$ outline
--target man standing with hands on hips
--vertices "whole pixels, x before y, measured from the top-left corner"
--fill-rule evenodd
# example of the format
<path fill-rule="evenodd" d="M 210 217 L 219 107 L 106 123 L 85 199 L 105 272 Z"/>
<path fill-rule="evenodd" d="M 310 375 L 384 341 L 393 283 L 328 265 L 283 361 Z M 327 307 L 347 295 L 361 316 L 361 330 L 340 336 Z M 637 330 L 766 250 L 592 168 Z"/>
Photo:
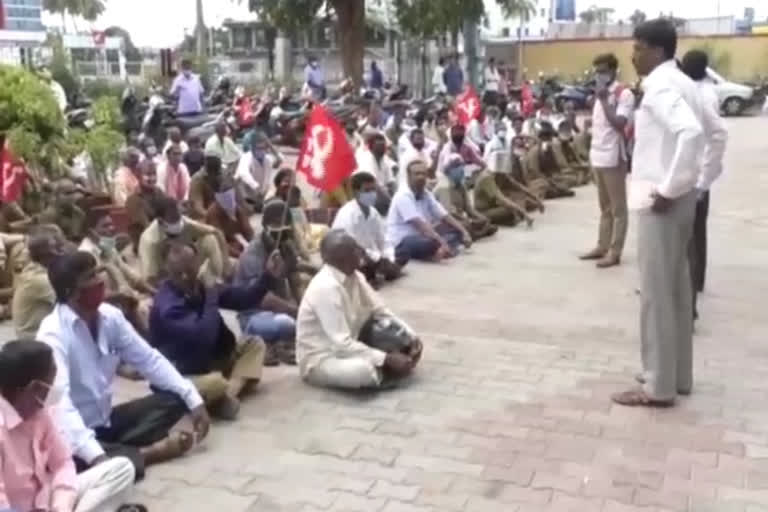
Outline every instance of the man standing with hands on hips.
<path fill-rule="evenodd" d="M 679 70 L 676 62 L 677 34 L 671 21 L 661 18 L 641 24 L 635 29 L 633 63 L 642 81 L 643 99 L 636 113 L 635 140 L 629 195 L 629 206 L 638 212 L 638 256 L 641 284 L 641 309 L 640 328 L 643 372 L 636 377 L 643 387 L 612 395 L 613 401 L 626 406 L 664 407 L 673 405 L 677 396 L 690 394 L 692 387 L 692 294 L 687 253 L 692 234 L 697 197 L 695 187 L 699 178 L 700 156 L 704 149 L 704 134 L 702 126 L 702 110 L 696 85 Z"/>
<path fill-rule="evenodd" d="M 624 134 L 633 114 L 635 99 L 630 89 L 617 82 L 618 61 L 614 54 L 604 54 L 596 57 L 593 62 L 598 86 L 592 118 L 592 141 L 590 151 L 590 160 L 598 190 L 599 204 L 601 213 L 598 242 L 595 248 L 581 257 L 582 260 L 597 260 L 597 268 L 614 267 L 620 263 L 628 226 L 628 216 L 626 182 L 628 159 L 628 148 Z"/>

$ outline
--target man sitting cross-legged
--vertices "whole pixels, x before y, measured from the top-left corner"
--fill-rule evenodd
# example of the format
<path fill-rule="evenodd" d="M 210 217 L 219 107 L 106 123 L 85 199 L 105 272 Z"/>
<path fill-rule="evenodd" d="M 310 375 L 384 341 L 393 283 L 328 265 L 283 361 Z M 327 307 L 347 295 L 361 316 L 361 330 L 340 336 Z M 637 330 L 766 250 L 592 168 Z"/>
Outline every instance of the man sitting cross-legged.
<path fill-rule="evenodd" d="M 51 346 L 58 371 L 54 386 L 61 389 L 63 397 L 56 409 L 57 424 L 67 437 L 79 468 L 92 467 L 108 459 L 106 454 L 127 456 L 132 461 L 138 480 L 143 477 L 146 465 L 157 463 L 181 456 L 207 435 L 210 423 L 202 398 L 192 383 L 183 378 L 168 360 L 141 338 L 119 309 L 104 302 L 105 285 L 98 271 L 97 261 L 91 254 L 80 251 L 60 256 L 49 270 L 49 277 L 56 295 L 57 303 L 52 313 L 44 319 L 35 338 Z M 147 396 L 113 407 L 113 388 L 117 367 L 121 362 L 130 365 L 150 383 L 155 392 Z M 194 427 L 194 433 L 182 432 L 171 434 L 171 430 L 186 414 L 190 414 Z"/>
<path fill-rule="evenodd" d="M 387 381 L 408 376 L 421 357 L 422 344 L 407 325 L 392 314 L 381 302 L 362 274 L 357 271 L 362 252 L 353 238 L 342 230 L 333 230 L 327 234 L 321 245 L 321 253 L 325 264 L 311 282 L 299 308 L 297 327 L 297 353 L 301 377 L 310 385 L 350 389 L 377 388 Z M 399 324 L 413 341 L 406 351 L 393 351 L 388 353 L 368 346 L 360 340 L 362 327 L 372 318 L 383 319 Z"/>
<path fill-rule="evenodd" d="M 371 284 L 376 284 L 379 275 L 389 281 L 399 278 L 402 274 L 402 268 L 408 261 L 405 255 L 401 253 L 402 260 L 396 260 L 394 247 L 387 241 L 385 224 L 375 207 L 377 192 L 376 178 L 372 174 L 365 172 L 361 172 L 353 175 L 351 179 L 351 186 L 356 199 L 347 203 L 339 211 L 334 219 L 333 229 L 342 229 L 355 239 L 358 244 L 364 251 L 365 262 L 361 270 Z"/>
<path fill-rule="evenodd" d="M 387 218 L 387 234 L 389 242 L 395 247 L 395 261 L 415 259 L 436 261 L 456 256 L 458 245 L 463 244 L 468 247 L 472 245 L 472 238 L 463 225 L 449 214 L 426 187 L 428 177 L 426 164 L 418 159 L 409 163 L 406 169 L 408 176 L 408 184 L 399 188 L 393 199 Z"/>
<path fill-rule="evenodd" d="M 264 345 L 261 339 L 249 335 L 239 344 L 219 313 L 219 308 L 242 311 L 259 305 L 282 271 L 282 259 L 276 251 L 267 258 L 265 271 L 257 281 L 247 286 L 205 286 L 198 277 L 201 261 L 193 245 L 173 242 L 166 246 L 164 259 L 168 277 L 156 294 L 150 316 L 150 342 L 175 365 L 178 370 L 194 382 L 212 413 L 223 419 L 234 420 L 239 412 L 239 397 L 253 387 L 261 378 L 264 356 Z"/>

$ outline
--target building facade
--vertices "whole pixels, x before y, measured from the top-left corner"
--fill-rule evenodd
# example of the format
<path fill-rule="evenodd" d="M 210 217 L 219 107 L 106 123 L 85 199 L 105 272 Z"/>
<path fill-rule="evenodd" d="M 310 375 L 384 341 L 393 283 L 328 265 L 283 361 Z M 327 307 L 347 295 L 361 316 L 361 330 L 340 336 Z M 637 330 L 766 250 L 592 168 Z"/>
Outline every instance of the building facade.
<path fill-rule="evenodd" d="M 0 0 L 0 63 L 31 66 L 34 62 L 40 46 L 46 37 L 45 28 L 42 22 L 42 0 Z"/>

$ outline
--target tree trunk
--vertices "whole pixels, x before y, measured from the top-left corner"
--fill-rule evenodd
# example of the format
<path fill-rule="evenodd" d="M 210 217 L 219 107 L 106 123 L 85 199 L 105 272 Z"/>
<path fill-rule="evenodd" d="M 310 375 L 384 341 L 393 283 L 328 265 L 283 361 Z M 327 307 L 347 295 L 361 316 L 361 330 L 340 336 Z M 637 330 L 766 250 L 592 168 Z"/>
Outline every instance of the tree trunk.
<path fill-rule="evenodd" d="M 195 28 L 196 42 L 196 54 L 199 59 L 203 57 L 206 53 L 206 44 L 205 46 L 206 32 L 203 14 L 203 4 L 202 0 L 196 0 L 196 24 Z"/>
<path fill-rule="evenodd" d="M 357 88 L 361 86 L 363 81 L 363 61 L 365 50 L 365 37 L 366 33 L 365 18 L 365 0 L 331 0 L 335 12 L 338 19 L 338 25 L 340 36 L 340 46 L 343 70 L 346 77 L 351 79 Z"/>

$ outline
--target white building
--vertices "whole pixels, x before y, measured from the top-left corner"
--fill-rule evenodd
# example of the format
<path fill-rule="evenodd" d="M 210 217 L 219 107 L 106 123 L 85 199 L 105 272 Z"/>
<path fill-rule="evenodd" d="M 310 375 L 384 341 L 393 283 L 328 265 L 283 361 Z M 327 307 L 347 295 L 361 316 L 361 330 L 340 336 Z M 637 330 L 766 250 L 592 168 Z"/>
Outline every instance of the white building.
<path fill-rule="evenodd" d="M 518 39 L 539 39 L 547 37 L 549 25 L 553 18 L 559 0 L 534 0 L 535 12 L 527 19 L 521 19 L 517 17 L 506 17 L 503 13 L 496 0 L 485 0 L 485 4 L 487 16 L 486 35 L 493 37 L 511 38 Z"/>

